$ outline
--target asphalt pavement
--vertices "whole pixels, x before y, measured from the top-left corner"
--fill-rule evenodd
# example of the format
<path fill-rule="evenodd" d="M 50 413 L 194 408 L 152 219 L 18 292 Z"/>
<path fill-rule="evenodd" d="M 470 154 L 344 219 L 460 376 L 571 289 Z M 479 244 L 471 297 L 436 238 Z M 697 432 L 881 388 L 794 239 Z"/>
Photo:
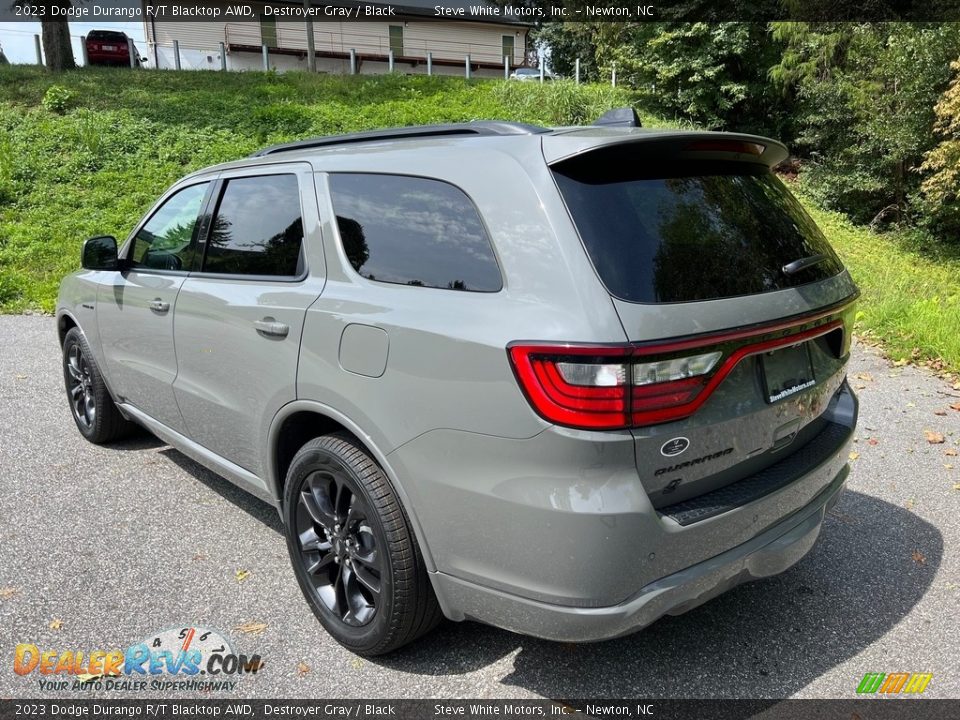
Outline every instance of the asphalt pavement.
<path fill-rule="evenodd" d="M 277 512 L 147 434 L 106 448 L 89 444 L 76 432 L 64 395 L 54 320 L 44 316 L 1 316 L 0 331 L 0 697 L 138 697 L 105 690 L 40 690 L 37 671 L 21 677 L 12 671 L 15 645 L 30 642 L 43 649 L 94 651 L 126 647 L 165 628 L 196 627 L 220 629 L 241 653 L 261 655 L 265 666 L 255 675 L 242 676 L 226 698 L 566 698 L 795 697 L 850 698 L 866 672 L 930 672 L 926 696 L 960 698 L 960 410 L 960 392 L 922 368 L 893 366 L 872 348 L 857 346 L 849 373 L 863 404 L 848 490 L 832 512 L 812 553 L 781 576 L 741 586 L 683 616 L 667 618 L 633 636 L 600 644 L 576 645 L 540 641 L 473 623 L 446 623 L 416 644 L 382 659 L 363 660 L 341 648 L 323 632 L 301 596 L 289 565 Z M 210 693 L 170 691 L 169 697 L 211 697 Z"/>

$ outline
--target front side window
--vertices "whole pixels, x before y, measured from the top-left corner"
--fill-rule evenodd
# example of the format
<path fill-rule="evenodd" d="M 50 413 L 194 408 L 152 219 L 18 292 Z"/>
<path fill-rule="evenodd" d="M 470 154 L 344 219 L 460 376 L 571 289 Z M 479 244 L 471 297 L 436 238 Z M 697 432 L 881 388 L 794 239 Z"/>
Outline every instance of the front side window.
<path fill-rule="evenodd" d="M 198 217 L 209 183 L 205 182 L 182 189 L 167 199 L 135 235 L 128 259 L 130 267 L 139 269 L 185 271 L 190 271 L 197 245 L 196 233 Z"/>
<path fill-rule="evenodd" d="M 303 231 L 298 180 L 294 174 L 278 174 L 255 177 L 232 178 L 226 182 L 210 226 L 203 268 L 206 273 L 294 277 L 300 274 Z"/>
<path fill-rule="evenodd" d="M 353 268 L 365 278 L 383 282 L 447 289 L 492 292 L 502 288 L 501 276 L 491 245 L 476 208 L 465 194 L 454 186 L 441 181 L 407 176 L 344 173 L 330 175 L 331 197 L 344 250 Z"/>

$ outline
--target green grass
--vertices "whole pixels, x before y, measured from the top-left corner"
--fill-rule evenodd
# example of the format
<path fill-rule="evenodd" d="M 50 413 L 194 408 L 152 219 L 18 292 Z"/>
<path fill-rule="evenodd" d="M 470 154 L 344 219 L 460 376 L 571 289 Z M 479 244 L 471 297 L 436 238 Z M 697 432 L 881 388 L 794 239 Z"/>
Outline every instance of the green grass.
<path fill-rule="evenodd" d="M 916 361 L 931 360 L 938 367 L 950 371 L 960 371 L 960 249 L 947 246 L 924 246 L 917 236 L 906 233 L 878 233 L 853 224 L 840 214 L 819 209 L 806 202 L 807 208 L 828 237 L 861 290 L 862 295 L 857 315 L 856 331 L 866 339 L 882 345 L 891 359 Z"/>
<path fill-rule="evenodd" d="M 435 77 L 379 76 L 330 76 L 301 74 L 131 71 L 124 69 L 83 69 L 55 76 L 35 67 L 0 66 L 0 312 L 52 311 L 60 278 L 77 267 L 82 239 L 103 233 L 124 237 L 157 196 L 176 179 L 199 167 L 244 156 L 264 145 L 303 137 L 383 127 L 497 118 L 549 125 L 585 123 L 612 107 L 630 104 L 629 94 L 603 85 L 579 86 L 564 82 L 545 85 Z M 938 255 L 903 237 L 877 234 L 850 224 L 838 215 L 819 211 L 805 200 L 863 289 L 858 326 L 860 333 L 884 343 L 895 358 L 939 358 L 952 370 L 960 370 L 960 258 Z M 673 124 L 644 115 L 645 126 Z"/>

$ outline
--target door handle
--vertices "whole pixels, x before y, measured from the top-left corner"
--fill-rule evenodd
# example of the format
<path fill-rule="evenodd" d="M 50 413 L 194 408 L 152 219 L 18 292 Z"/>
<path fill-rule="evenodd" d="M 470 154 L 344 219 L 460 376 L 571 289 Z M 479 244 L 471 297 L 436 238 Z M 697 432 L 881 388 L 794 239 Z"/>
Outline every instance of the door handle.
<path fill-rule="evenodd" d="M 149 305 L 150 309 L 158 313 L 165 313 L 169 310 L 170 306 L 169 302 L 163 301 L 158 298 L 150 302 Z"/>
<path fill-rule="evenodd" d="M 277 321 L 271 317 L 267 317 L 262 320 L 255 321 L 254 326 L 259 334 L 266 336 L 273 337 L 283 338 L 287 336 L 289 332 L 289 326 L 283 323 Z"/>

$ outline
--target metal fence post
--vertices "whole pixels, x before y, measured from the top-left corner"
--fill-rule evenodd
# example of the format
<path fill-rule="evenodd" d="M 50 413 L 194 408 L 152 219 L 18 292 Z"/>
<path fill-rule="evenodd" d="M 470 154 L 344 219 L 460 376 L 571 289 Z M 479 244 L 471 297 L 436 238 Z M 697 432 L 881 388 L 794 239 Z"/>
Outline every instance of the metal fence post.
<path fill-rule="evenodd" d="M 433 63 L 432 52 L 428 52 L 426 57 L 427 63 L 427 75 L 432 77 L 433 71 Z"/>
<path fill-rule="evenodd" d="M 41 39 L 40 35 L 34 35 L 36 56 L 37 60 L 37 64 L 42 66 L 44 65 L 41 46 Z"/>
<path fill-rule="evenodd" d="M 580 85 L 580 60 L 578 57 L 575 61 L 575 82 Z"/>
<path fill-rule="evenodd" d="M 612 87 L 616 87 L 617 76 L 616 71 L 616 67 L 615 63 L 612 64 L 612 68 L 611 83 Z"/>
<path fill-rule="evenodd" d="M 504 55 L 504 79 L 509 79 L 510 71 L 510 60 L 509 56 Z"/>
<path fill-rule="evenodd" d="M 225 46 L 224 42 L 219 42 L 220 55 L 220 59 L 221 71 L 227 71 L 227 62 Z"/>
<path fill-rule="evenodd" d="M 269 68 L 269 53 L 267 44 L 263 43 L 262 46 L 262 52 L 263 70 L 268 72 Z"/>
<path fill-rule="evenodd" d="M 136 68 L 138 60 L 138 58 L 135 54 L 134 48 L 134 44 L 132 38 L 127 37 L 127 42 L 129 62 L 131 68 Z"/>
<path fill-rule="evenodd" d="M 465 78 L 470 79 L 472 75 L 471 62 L 470 56 L 468 53 L 465 57 Z"/>
<path fill-rule="evenodd" d="M 351 76 L 357 74 L 357 57 L 355 49 L 351 49 L 349 53 L 350 72 Z"/>
<path fill-rule="evenodd" d="M 175 39 L 173 42 L 174 58 L 174 64 L 177 71 L 181 70 L 181 63 L 179 45 L 179 41 Z"/>
<path fill-rule="evenodd" d="M 541 84 L 545 82 L 545 67 L 542 54 L 540 58 L 539 69 L 539 80 Z"/>
<path fill-rule="evenodd" d="M 89 61 L 86 44 L 86 35 L 80 37 L 81 53 L 82 62 L 84 66 L 89 65 Z"/>
<path fill-rule="evenodd" d="M 393 74 L 395 65 L 394 56 L 394 52 L 391 48 L 388 52 L 388 72 Z"/>

